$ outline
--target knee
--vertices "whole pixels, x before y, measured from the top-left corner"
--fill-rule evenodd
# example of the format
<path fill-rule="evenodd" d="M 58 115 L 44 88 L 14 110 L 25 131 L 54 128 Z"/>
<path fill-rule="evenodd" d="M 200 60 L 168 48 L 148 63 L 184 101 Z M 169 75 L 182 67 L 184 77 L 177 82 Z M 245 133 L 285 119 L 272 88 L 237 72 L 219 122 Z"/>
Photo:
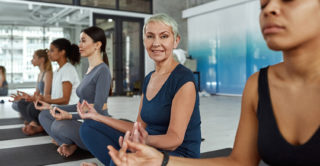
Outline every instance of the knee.
<path fill-rule="evenodd" d="M 30 110 L 35 109 L 34 105 L 35 104 L 31 103 L 26 106 L 26 109 L 29 113 Z"/>
<path fill-rule="evenodd" d="M 60 121 L 56 120 L 52 123 L 51 128 L 51 133 L 54 135 L 60 135 L 67 132 L 66 130 L 67 130 L 68 125 L 65 124 L 64 121 Z"/>
<path fill-rule="evenodd" d="M 18 102 L 13 102 L 12 104 L 12 108 L 17 111 L 19 111 L 18 104 Z"/>
<path fill-rule="evenodd" d="M 51 115 L 49 111 L 48 110 L 45 110 L 41 111 L 38 117 L 40 123 L 42 124 L 48 121 L 49 120 Z"/>
<path fill-rule="evenodd" d="M 17 102 L 14 103 L 16 103 L 15 106 L 16 107 L 18 111 L 20 111 L 24 109 L 25 109 L 26 103 L 25 105 L 26 101 L 25 100 L 21 100 Z"/>

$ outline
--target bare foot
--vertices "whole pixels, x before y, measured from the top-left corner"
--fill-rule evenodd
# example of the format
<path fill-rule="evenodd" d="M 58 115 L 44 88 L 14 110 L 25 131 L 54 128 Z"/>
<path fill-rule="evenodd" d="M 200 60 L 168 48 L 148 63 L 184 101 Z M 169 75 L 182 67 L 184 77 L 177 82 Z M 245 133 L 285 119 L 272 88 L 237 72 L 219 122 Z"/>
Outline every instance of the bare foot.
<path fill-rule="evenodd" d="M 53 139 L 51 141 L 54 145 L 59 146 L 57 142 Z"/>
<path fill-rule="evenodd" d="M 32 135 L 36 135 L 35 134 L 43 132 L 45 130 L 41 127 L 43 126 L 36 125 L 38 126 L 34 126 L 29 124 L 22 128 L 23 133 L 30 136 Z"/>
<path fill-rule="evenodd" d="M 95 163 L 93 163 L 83 162 L 82 161 L 81 166 L 99 166 Z"/>
<path fill-rule="evenodd" d="M 57 149 L 57 152 L 61 155 L 65 157 L 69 157 L 71 155 L 77 150 L 77 146 L 74 144 L 71 145 L 63 144 Z"/>
<path fill-rule="evenodd" d="M 26 126 L 22 127 L 22 131 L 24 134 L 28 135 L 27 130 L 29 130 L 27 129 L 31 127 L 27 124 L 24 125 Z"/>

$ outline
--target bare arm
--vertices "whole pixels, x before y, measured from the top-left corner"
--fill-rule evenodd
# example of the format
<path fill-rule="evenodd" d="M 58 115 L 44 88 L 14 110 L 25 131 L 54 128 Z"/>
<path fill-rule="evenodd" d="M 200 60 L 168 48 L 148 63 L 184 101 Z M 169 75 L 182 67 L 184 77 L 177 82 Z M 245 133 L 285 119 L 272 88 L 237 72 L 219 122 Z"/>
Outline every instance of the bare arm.
<path fill-rule="evenodd" d="M 167 150 L 174 150 L 181 145 L 184 139 L 185 133 L 191 117 L 195 105 L 196 99 L 196 91 L 195 86 L 193 82 L 187 82 L 180 88 L 174 97 L 172 102 L 170 122 L 168 128 L 167 133 L 163 135 L 154 135 L 148 136 L 146 143 L 151 146 L 162 149 Z"/>
<path fill-rule="evenodd" d="M 52 71 L 47 71 L 45 75 L 45 79 L 44 81 L 45 85 L 44 90 L 44 94 L 43 94 L 45 98 L 51 98 L 51 93 L 52 83 L 52 79 L 53 75 Z"/>
<path fill-rule="evenodd" d="M 48 103 L 53 104 L 65 105 L 69 103 L 70 98 L 72 90 L 72 84 L 68 81 L 66 81 L 62 83 L 63 95 L 61 98 L 55 99 L 44 98 L 43 102 L 44 101 Z"/>
<path fill-rule="evenodd" d="M 136 121 L 141 123 L 141 124 L 145 129 L 147 125 L 142 119 L 141 116 L 141 109 L 143 105 L 143 100 L 144 96 L 142 93 L 140 101 L 139 110 L 138 114 L 137 119 Z M 126 130 L 128 131 L 132 130 L 130 129 L 131 130 Z"/>
<path fill-rule="evenodd" d="M 127 131 L 132 129 L 133 128 L 133 124 L 134 123 L 125 121 L 112 118 L 107 116 L 101 115 L 99 114 L 96 119 L 93 119 L 99 122 L 103 123 L 121 132 L 125 133 Z"/>
<path fill-rule="evenodd" d="M 82 119 L 91 119 L 105 124 L 119 131 L 124 133 L 128 130 L 130 130 L 133 126 L 133 124 L 134 123 L 121 120 L 116 119 L 106 116 L 99 114 L 95 109 L 93 105 L 84 100 L 82 103 L 78 102 L 77 107 L 77 111 L 79 115 Z"/>
<path fill-rule="evenodd" d="M 174 157 L 170 157 L 169 161 L 168 166 L 176 166 L 207 165 L 213 165 L 222 166 L 226 165 L 245 166 L 257 166 L 260 160 L 258 153 L 257 143 L 258 129 L 258 121 L 256 116 L 256 112 L 258 100 L 258 85 L 257 87 L 258 74 L 256 73 L 250 77 L 246 84 L 243 94 L 242 99 L 241 113 L 240 120 L 236 136 L 234 145 L 233 150 L 230 156 L 226 157 L 219 158 L 201 159 L 190 159 Z"/>
<path fill-rule="evenodd" d="M 258 74 L 256 73 L 252 76 L 251 76 L 247 82 L 242 98 L 241 115 L 233 150 L 230 156 L 226 157 L 215 158 L 201 159 L 192 159 L 170 156 L 168 166 L 198 166 L 202 165 L 223 166 L 257 166 L 260 159 L 257 148 L 257 143 L 258 123 L 256 115 L 256 112 L 258 100 L 257 86 Z M 113 160 L 117 165 L 125 165 L 141 166 L 148 165 L 160 165 L 163 157 L 162 153 L 153 148 L 149 146 L 133 142 L 128 141 L 122 147 L 119 152 L 110 146 L 107 147 L 110 151 L 109 153 Z M 126 153 L 127 148 L 132 149 L 136 152 L 134 153 Z"/>

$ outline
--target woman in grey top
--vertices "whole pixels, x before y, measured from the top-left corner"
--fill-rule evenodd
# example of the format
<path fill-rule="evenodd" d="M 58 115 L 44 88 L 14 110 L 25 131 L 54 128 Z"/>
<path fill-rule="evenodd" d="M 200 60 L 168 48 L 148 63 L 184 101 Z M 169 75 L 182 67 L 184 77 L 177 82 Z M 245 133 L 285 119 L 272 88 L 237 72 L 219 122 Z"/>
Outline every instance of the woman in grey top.
<path fill-rule="evenodd" d="M 28 95 L 28 94 L 24 92 L 18 91 L 17 95 L 11 95 L 14 99 L 13 106 L 21 115 L 24 119 L 25 121 L 25 125 L 22 129 L 23 132 L 27 135 L 33 135 L 44 131 L 40 124 L 39 125 L 38 116 L 40 112 L 40 111 L 35 108 L 33 102 L 36 100 L 37 96 L 41 95 L 46 97 L 50 97 L 51 96 L 52 74 L 52 67 L 51 62 L 48 57 L 48 50 L 46 49 L 39 49 L 35 51 L 31 62 L 34 66 L 38 66 L 40 71 L 37 81 L 36 90 L 33 95 Z"/>
<path fill-rule="evenodd" d="M 83 30 L 80 36 L 80 43 L 79 45 L 81 57 L 87 57 L 89 62 L 89 68 L 83 79 L 77 89 L 77 94 L 80 99 L 80 102 L 86 101 L 94 106 L 100 114 L 108 115 L 106 104 L 111 84 L 111 75 L 108 66 L 107 56 L 105 52 L 106 42 L 106 37 L 103 30 L 94 26 Z M 86 149 L 85 145 L 82 142 L 79 135 L 79 129 L 82 123 L 77 120 L 81 118 L 77 113 L 77 105 L 68 105 L 53 107 L 45 102 L 41 102 L 42 107 L 50 108 L 50 111 L 43 111 L 40 113 L 39 120 L 47 132 L 56 142 L 59 147 L 57 150 L 61 155 L 67 157 L 73 154 L 77 148 Z"/>

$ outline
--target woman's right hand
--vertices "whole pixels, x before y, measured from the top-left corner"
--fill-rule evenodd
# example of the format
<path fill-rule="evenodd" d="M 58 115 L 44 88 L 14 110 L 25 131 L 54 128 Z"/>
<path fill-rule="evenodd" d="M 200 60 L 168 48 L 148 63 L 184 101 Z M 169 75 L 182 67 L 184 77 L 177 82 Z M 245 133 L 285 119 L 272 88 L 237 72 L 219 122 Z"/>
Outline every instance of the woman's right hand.
<path fill-rule="evenodd" d="M 94 120 L 97 115 L 99 115 L 93 106 L 94 105 L 89 104 L 87 101 L 83 100 L 82 105 L 79 101 L 77 104 L 77 111 L 81 118 L 84 119 L 92 119 Z"/>
<path fill-rule="evenodd" d="M 22 98 L 27 100 L 27 99 L 31 97 L 30 95 L 26 93 L 21 91 L 17 91 L 18 96 L 19 95 L 23 97 Z"/>
<path fill-rule="evenodd" d="M 24 92 L 20 91 L 17 91 L 17 94 L 11 94 L 11 96 L 9 97 L 13 98 L 13 100 L 9 100 L 9 102 L 20 101 L 18 100 L 26 99 L 29 95 Z"/>
<path fill-rule="evenodd" d="M 11 94 L 11 96 L 9 97 L 13 98 L 13 100 L 9 100 L 9 102 L 13 102 L 18 101 L 22 99 L 23 99 L 21 95 L 17 94 Z"/>
<path fill-rule="evenodd" d="M 109 151 L 109 155 L 110 155 L 114 163 L 119 166 L 138 166 L 161 165 L 163 157 L 163 154 L 157 150 L 149 146 L 142 144 L 133 142 L 126 140 L 128 141 L 124 141 L 122 146 L 120 150 L 118 151 L 111 146 L 109 145 L 108 147 Z M 135 151 L 134 153 L 127 153 L 127 149 L 131 149 Z"/>
<path fill-rule="evenodd" d="M 33 102 L 35 107 L 37 110 L 42 110 L 40 111 L 45 110 L 49 110 L 51 106 L 51 105 L 45 102 L 40 100 L 35 100 L 37 101 Z"/>

